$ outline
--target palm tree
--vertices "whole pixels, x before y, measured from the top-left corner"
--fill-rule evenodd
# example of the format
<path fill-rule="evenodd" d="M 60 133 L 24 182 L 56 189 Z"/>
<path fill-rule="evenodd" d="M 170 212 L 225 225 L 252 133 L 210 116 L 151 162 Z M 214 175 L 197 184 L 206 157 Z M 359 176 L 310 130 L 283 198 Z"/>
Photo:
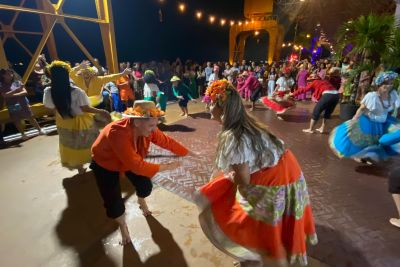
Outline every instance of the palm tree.
<path fill-rule="evenodd" d="M 350 102 L 354 103 L 357 96 L 359 75 L 361 70 L 369 69 L 371 70 L 376 68 L 381 62 L 382 56 L 387 55 L 391 48 L 392 49 L 395 20 L 392 15 L 379 15 L 371 14 L 367 16 L 361 16 L 354 21 L 349 21 L 343 24 L 339 29 L 336 37 L 338 44 L 338 49 L 337 53 L 341 55 L 345 46 L 350 44 L 354 47 L 348 55 L 357 59 L 358 66 L 355 69 L 353 90 L 351 91 Z M 368 62 L 368 66 L 364 65 Z"/>
<path fill-rule="evenodd" d="M 400 67 L 400 28 L 395 27 L 391 41 L 390 45 L 385 53 L 382 58 L 382 61 L 386 67 L 391 68 L 395 68 Z"/>

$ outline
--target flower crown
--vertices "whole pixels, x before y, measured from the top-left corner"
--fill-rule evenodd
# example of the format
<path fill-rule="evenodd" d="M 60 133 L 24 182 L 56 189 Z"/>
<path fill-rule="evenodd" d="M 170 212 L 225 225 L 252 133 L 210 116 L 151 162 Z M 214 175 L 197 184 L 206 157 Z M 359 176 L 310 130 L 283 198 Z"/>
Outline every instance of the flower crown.
<path fill-rule="evenodd" d="M 157 108 L 148 109 L 144 109 L 140 106 L 136 106 L 138 107 L 132 107 L 127 109 L 124 113 L 126 115 L 135 117 L 148 118 L 159 118 L 165 115 L 165 112 Z"/>
<path fill-rule="evenodd" d="M 65 69 L 69 72 L 71 71 L 71 67 L 69 63 L 62 61 L 58 60 L 54 60 L 51 64 L 47 66 L 47 69 L 50 70 L 54 67 L 61 67 Z"/>
<path fill-rule="evenodd" d="M 223 80 L 219 80 L 212 83 L 207 89 L 205 93 L 205 95 L 202 102 L 211 103 L 211 102 L 215 103 L 219 100 L 222 104 L 230 93 L 230 91 L 226 89 L 230 88 L 229 87 L 233 88 L 233 85 L 226 80 L 225 79 Z"/>
<path fill-rule="evenodd" d="M 396 79 L 398 76 L 399 75 L 395 72 L 391 71 L 387 71 L 379 74 L 375 80 L 375 84 L 378 86 L 379 86 L 385 82 Z"/>

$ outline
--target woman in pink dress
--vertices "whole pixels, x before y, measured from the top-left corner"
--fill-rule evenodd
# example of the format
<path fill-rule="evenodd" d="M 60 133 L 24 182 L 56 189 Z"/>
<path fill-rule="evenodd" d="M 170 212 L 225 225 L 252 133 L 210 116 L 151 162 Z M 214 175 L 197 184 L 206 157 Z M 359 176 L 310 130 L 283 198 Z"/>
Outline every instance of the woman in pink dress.
<path fill-rule="evenodd" d="M 309 75 L 309 73 L 307 69 L 305 67 L 303 63 L 300 67 L 300 70 L 297 75 L 296 79 L 297 85 L 297 89 L 301 89 L 306 87 L 307 85 L 307 79 Z M 299 94 L 296 98 L 296 100 L 303 101 L 301 100 L 306 100 L 306 93 L 301 93 L 303 94 Z"/>

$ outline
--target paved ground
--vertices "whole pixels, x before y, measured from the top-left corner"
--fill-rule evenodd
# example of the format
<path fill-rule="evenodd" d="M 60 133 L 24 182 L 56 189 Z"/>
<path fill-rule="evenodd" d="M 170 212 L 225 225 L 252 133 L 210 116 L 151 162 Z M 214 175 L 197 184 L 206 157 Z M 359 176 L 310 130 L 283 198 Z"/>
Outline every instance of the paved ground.
<path fill-rule="evenodd" d="M 274 113 L 261 107 L 253 113 L 268 125 L 273 132 L 285 141 L 287 145 L 297 156 L 308 181 L 320 242 L 318 246 L 310 249 L 311 256 L 331 266 L 385 266 L 389 267 L 400 266 L 400 256 L 398 246 L 400 231 L 388 224 L 388 218 L 397 214 L 390 196 L 387 192 L 387 175 L 400 161 L 398 157 L 378 166 L 361 165 L 351 160 L 345 159 L 339 160 L 331 151 L 328 145 L 328 134 L 305 134 L 300 131 L 308 125 L 310 111 L 314 104 L 306 102 L 298 104 L 297 108 L 281 116 L 282 120 L 278 120 Z M 195 115 L 190 119 L 163 128 L 172 135 L 194 150 L 200 151 L 201 156 L 197 158 L 182 158 L 183 168 L 170 173 L 157 176 L 155 180 L 165 188 L 189 200 L 194 190 L 206 182 L 212 166 L 212 161 L 216 145 L 215 137 L 219 129 L 219 125 L 215 122 L 208 120 L 209 114 L 201 113 Z M 154 155 L 167 154 L 158 148 L 154 148 Z M 332 121 L 332 126 L 340 123 L 336 115 Z M 163 161 L 165 158 L 154 158 L 153 161 Z"/>
<path fill-rule="evenodd" d="M 190 105 L 194 117 L 177 122 L 177 106 L 169 106 L 167 121 L 172 124 L 160 126 L 164 130 L 201 154 L 198 158 L 181 158 L 183 168 L 168 174 L 157 176 L 154 181 L 161 186 L 156 188 L 148 202 L 154 211 L 154 217 L 146 221 L 141 215 L 129 186 L 124 183 L 129 224 L 134 241 L 134 247 L 121 248 L 117 245 L 119 236 L 114 224 L 106 219 L 91 173 L 80 177 L 60 167 L 57 152 L 58 136 L 41 136 L 0 151 L 0 189 L 2 217 L 0 221 L 0 251 L 2 266 L 172 266 L 209 267 L 232 266 L 232 259 L 222 254 L 209 243 L 199 228 L 197 220 L 197 210 L 191 202 L 191 193 L 208 179 L 212 165 L 212 160 L 215 149 L 215 138 L 220 125 L 207 119 L 207 114 L 201 113 L 204 107 L 200 104 Z M 398 163 L 397 159 L 377 167 L 362 166 L 349 160 L 339 160 L 330 151 L 327 144 L 328 135 L 305 135 L 300 131 L 306 125 L 311 104 L 302 104 L 283 117 L 283 121 L 277 119 L 273 113 L 264 109 L 257 110 L 254 114 L 268 124 L 273 132 L 283 139 L 298 157 L 308 182 L 320 241 L 319 245 L 310 249 L 311 266 L 391 266 L 400 266 L 398 243 L 400 232 L 389 225 L 387 219 L 396 212 L 387 190 L 387 173 Z M 164 151 L 154 148 L 150 161 L 162 161 L 170 159 Z"/>

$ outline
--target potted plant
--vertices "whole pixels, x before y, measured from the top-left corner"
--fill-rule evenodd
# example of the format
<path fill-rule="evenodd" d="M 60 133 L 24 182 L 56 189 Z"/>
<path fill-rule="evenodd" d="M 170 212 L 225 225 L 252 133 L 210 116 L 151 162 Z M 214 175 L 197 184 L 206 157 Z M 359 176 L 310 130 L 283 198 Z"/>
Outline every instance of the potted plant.
<path fill-rule="evenodd" d="M 345 85 L 347 89 L 346 93 L 348 97 L 343 100 L 340 106 L 340 118 L 343 120 L 351 119 L 354 115 L 358 108 L 357 99 L 358 100 L 360 75 L 363 71 L 368 71 L 371 80 L 373 77 L 374 71 L 381 63 L 382 58 L 389 55 L 392 51 L 395 28 L 394 17 L 391 15 L 379 15 L 371 14 L 367 16 L 361 16 L 354 21 L 349 21 L 343 24 L 338 31 L 336 38 L 338 43 L 338 49 L 337 54 L 343 56 L 343 51 L 345 47 L 352 46 L 351 51 L 345 56 L 354 58 L 355 66 L 348 74 L 349 76 L 347 80 L 350 84 Z"/>

